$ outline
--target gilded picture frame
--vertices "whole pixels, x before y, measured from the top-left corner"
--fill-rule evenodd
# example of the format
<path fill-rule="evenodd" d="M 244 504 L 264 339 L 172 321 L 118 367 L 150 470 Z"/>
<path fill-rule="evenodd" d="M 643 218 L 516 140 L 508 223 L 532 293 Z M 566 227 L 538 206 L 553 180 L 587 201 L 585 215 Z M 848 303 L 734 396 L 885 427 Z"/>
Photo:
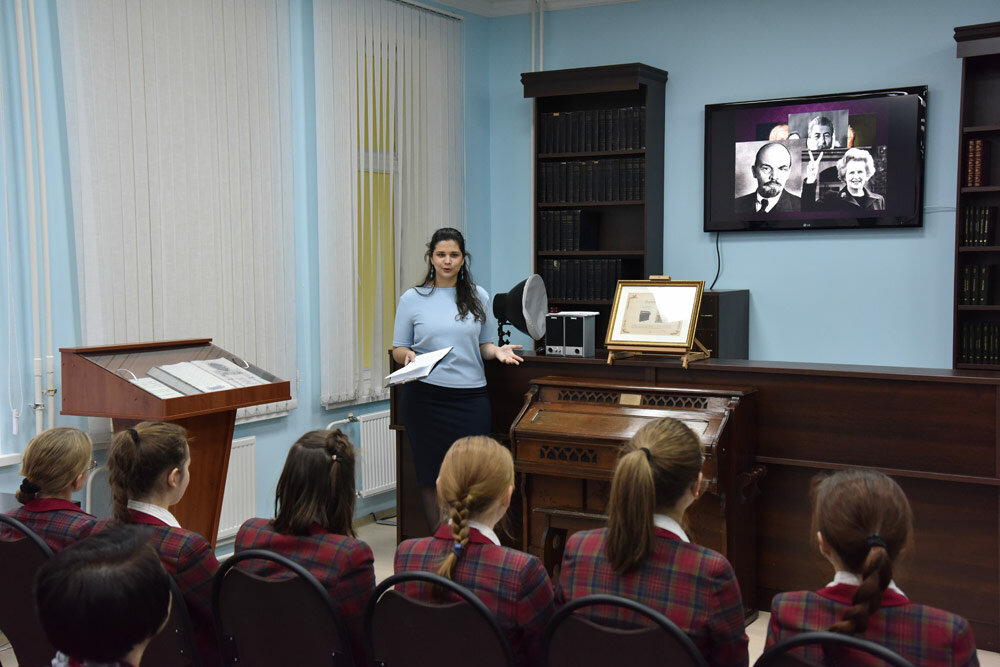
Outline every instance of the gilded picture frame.
<path fill-rule="evenodd" d="M 605 343 L 607 347 L 619 346 L 690 350 L 694 345 L 696 326 L 705 281 L 673 281 L 635 280 L 618 282 Z"/>

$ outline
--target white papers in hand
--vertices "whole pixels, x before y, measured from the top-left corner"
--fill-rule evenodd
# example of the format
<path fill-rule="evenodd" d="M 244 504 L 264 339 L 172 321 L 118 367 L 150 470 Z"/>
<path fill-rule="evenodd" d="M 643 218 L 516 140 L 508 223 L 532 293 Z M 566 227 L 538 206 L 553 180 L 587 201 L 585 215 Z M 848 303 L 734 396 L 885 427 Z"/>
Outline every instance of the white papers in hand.
<path fill-rule="evenodd" d="M 392 386 L 420 379 L 427 376 L 440 361 L 452 350 L 451 346 L 423 354 L 417 355 L 411 363 L 387 376 L 385 386 Z"/>

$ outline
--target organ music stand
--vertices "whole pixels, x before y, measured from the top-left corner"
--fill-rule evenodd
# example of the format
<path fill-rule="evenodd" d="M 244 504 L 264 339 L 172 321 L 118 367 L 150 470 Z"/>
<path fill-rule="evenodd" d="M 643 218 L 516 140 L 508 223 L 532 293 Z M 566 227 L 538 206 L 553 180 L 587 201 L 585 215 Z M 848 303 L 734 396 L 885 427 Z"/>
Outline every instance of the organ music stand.
<path fill-rule="evenodd" d="M 187 429 L 192 462 L 191 482 L 183 498 L 171 511 L 183 527 L 199 533 L 215 547 L 237 409 L 245 407 L 290 399 L 290 383 L 245 362 L 238 357 L 212 344 L 210 338 L 79 348 L 60 348 L 63 390 L 61 414 L 111 418 L 115 433 L 146 420 L 176 423 Z M 161 399 L 131 383 L 120 370 L 127 370 L 139 378 L 145 377 L 151 367 L 188 361 L 220 358 L 227 358 L 269 382 L 261 385 Z"/>

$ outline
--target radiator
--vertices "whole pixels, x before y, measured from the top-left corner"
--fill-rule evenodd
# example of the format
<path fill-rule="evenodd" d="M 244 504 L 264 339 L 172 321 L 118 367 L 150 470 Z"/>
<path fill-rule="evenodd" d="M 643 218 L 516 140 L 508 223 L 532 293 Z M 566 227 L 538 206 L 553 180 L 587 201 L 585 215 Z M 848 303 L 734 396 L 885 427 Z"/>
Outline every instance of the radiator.
<path fill-rule="evenodd" d="M 359 492 L 362 497 L 367 497 L 396 489 L 396 458 L 395 433 L 389 429 L 389 410 L 364 415 L 360 417 L 361 485 Z"/>
<path fill-rule="evenodd" d="M 219 524 L 218 541 L 235 536 L 243 522 L 256 515 L 256 477 L 255 454 L 255 437 L 233 439 Z"/>

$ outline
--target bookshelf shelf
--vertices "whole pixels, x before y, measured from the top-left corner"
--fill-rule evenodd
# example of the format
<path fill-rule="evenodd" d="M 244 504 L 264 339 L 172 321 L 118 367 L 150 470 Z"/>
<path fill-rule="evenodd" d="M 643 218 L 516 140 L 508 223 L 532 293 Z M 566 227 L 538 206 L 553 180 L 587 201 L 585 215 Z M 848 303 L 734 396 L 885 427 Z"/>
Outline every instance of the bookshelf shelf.
<path fill-rule="evenodd" d="M 956 54 L 962 61 L 962 79 L 960 103 L 960 130 L 956 214 L 953 361 L 953 368 L 1000 370 L 1000 293 L 997 289 L 1000 261 L 1000 235 L 996 230 L 1000 200 L 1000 88 L 995 84 L 1000 78 L 1000 23 L 955 27 Z"/>
<path fill-rule="evenodd" d="M 642 279 L 662 273 L 663 251 L 663 174 L 664 100 L 667 72 L 638 63 L 527 73 L 521 75 L 525 98 L 533 98 L 533 122 L 536 130 L 532 156 L 534 176 L 534 270 L 544 279 L 551 305 L 564 309 L 597 311 L 595 342 L 604 342 L 616 284 L 619 279 Z"/>

